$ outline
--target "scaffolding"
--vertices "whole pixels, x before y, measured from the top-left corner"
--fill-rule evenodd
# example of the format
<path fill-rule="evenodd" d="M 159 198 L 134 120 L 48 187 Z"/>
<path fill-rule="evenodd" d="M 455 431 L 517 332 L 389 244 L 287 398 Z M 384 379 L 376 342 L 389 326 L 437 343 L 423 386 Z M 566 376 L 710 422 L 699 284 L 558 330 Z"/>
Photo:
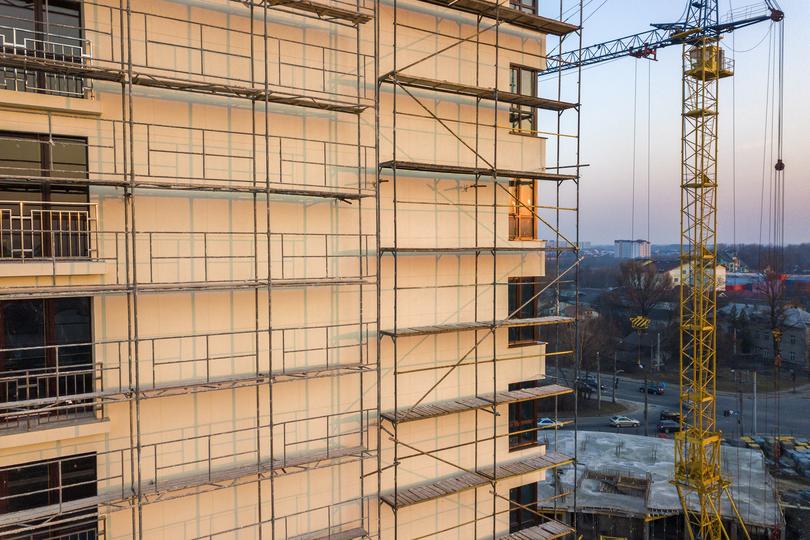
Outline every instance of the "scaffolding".
<path fill-rule="evenodd" d="M 74 99 L 74 108 L 13 108 L 17 130 L 43 134 L 49 146 L 65 134 L 60 126 L 92 125 L 92 137 L 70 142 L 87 155 L 87 167 L 81 174 L 50 161 L 43 170 L 5 166 L 0 171 L 2 185 L 70 185 L 98 189 L 99 201 L 120 200 L 121 218 L 100 216 L 95 200 L 64 216 L 22 201 L 0 215 L 0 265 L 13 271 L 2 276 L 1 299 L 123 296 L 127 338 L 1 350 L 2 354 L 46 355 L 54 360 L 48 367 L 5 372 L 0 380 L 2 434 L 15 434 L 46 426 L 74 426 L 106 419 L 108 408 L 121 402 L 128 410 L 129 445 L 92 451 L 97 473 L 90 497 L 62 500 L 65 489 L 88 490 L 87 481 L 64 478 L 45 495 L 58 503 L 0 515 L 0 536 L 48 530 L 104 537 L 110 511 L 130 511 L 133 537 L 144 538 L 143 508 L 152 503 L 243 485 L 256 485 L 258 519 L 234 529 L 212 532 L 207 539 L 251 529 L 259 538 L 360 538 L 369 535 L 369 498 L 363 481 L 341 501 L 284 515 L 275 510 L 277 477 L 353 462 L 366 477 L 377 442 L 368 436 L 379 407 L 364 395 L 379 377 L 370 347 L 376 330 L 366 296 L 375 283 L 374 236 L 364 219 L 365 203 L 373 195 L 374 145 L 363 143 L 363 112 L 376 106 L 376 95 L 366 76 L 376 62 L 360 37 L 376 13 L 364 0 L 230 0 L 208 6 L 177 0 L 165 4 L 185 6 L 186 11 L 148 12 L 137 0 L 83 1 L 81 28 L 52 23 L 31 32 L 19 18 L 0 17 L 0 64 L 7 86 L 15 90 Z M 171 336 L 143 334 L 139 306 L 148 295 L 240 290 L 252 296 L 252 328 Z M 142 406 L 147 400 L 239 388 L 255 388 L 255 416 L 252 421 L 183 429 L 174 439 L 156 441 L 142 431 Z M 251 230 L 145 230 L 136 224 L 140 199 L 174 193 L 247 201 L 253 210 Z M 274 417 L 274 384 L 337 376 L 359 378 L 353 409 L 285 421 Z M 273 323 L 274 290 L 321 288 L 355 290 L 356 322 L 285 327 Z M 355 209 L 348 233 L 277 230 L 272 214 L 277 201 Z M 185 124 L 138 113 L 149 99 L 188 99 L 205 107 L 225 107 L 251 124 L 251 130 Z M 322 115 L 327 123 L 338 117 L 352 127 L 322 139 L 272 124 L 270 115 Z M 272 29 L 307 24 L 333 37 L 323 42 L 281 36 Z M 98 96 L 121 100 L 117 114 L 77 105 L 76 99 L 92 104 Z M 36 466 L 61 471 L 68 456 L 0 468 L 0 472 Z M 91 364 L 77 366 L 66 360 L 77 350 L 90 351 Z M 207 8 L 227 14 L 226 24 L 204 15 Z M 0 504 L 13 506 L 15 495 L 3 495 Z M 13 143 L 18 135 L 5 132 L 0 138 Z"/>
<path fill-rule="evenodd" d="M 558 397 L 576 392 L 544 374 L 545 359 L 554 359 L 560 377 L 560 359 L 578 375 L 577 339 L 563 346 L 564 332 L 577 333 L 577 279 L 579 255 L 579 70 L 553 80 L 553 99 L 515 88 L 514 69 L 502 63 L 512 57 L 538 81 L 547 60 L 581 45 L 582 4 L 565 11 L 561 1 L 555 17 L 539 16 L 538 4 L 477 0 L 395 0 L 377 3 L 376 27 L 378 46 L 377 104 L 378 296 L 391 299 L 381 305 L 377 344 L 381 414 L 377 445 L 379 502 L 378 529 L 389 538 L 433 538 L 446 533 L 467 538 L 551 539 L 568 536 L 576 530 L 539 512 L 540 501 L 522 505 L 501 488 L 503 480 L 573 464 L 575 457 L 556 453 L 556 432 L 542 440 L 540 425 L 518 431 L 504 430 L 503 414 L 497 407 L 538 399 L 553 401 L 555 428 L 571 422 L 557 419 Z M 541 379 L 535 386 L 505 391 L 498 373 L 501 365 L 526 357 L 500 352 L 496 339 L 510 330 L 525 327 L 541 330 L 546 348 L 532 363 Z M 497 261 L 505 255 L 543 262 L 549 253 L 554 270 L 535 285 L 531 298 L 522 298 L 503 315 L 505 281 Z M 401 305 L 443 294 L 462 296 L 464 287 L 471 289 L 468 308 L 443 318 L 429 312 L 420 319 Z M 460 430 L 463 415 L 473 415 L 474 428 L 458 441 L 437 434 L 435 441 L 417 438 L 409 423 L 453 417 L 459 423 L 446 425 Z M 544 140 L 551 147 L 536 166 L 515 165 L 503 148 L 524 137 Z M 458 507 L 458 512 L 424 519 L 436 525 L 419 528 L 400 515 L 418 505 L 472 491 L 472 499 L 451 499 L 440 508 Z M 529 222 L 545 229 L 545 237 L 535 230 L 529 243 L 505 237 L 505 208 L 530 215 Z M 498 442 L 525 433 L 536 438 L 543 453 L 522 450 L 519 459 L 503 456 Z M 444 260 L 458 268 L 468 263 L 472 277 L 453 283 L 424 283 Z M 413 363 L 413 356 L 435 354 L 437 335 L 457 339 L 456 357 Z M 536 517 L 534 525 L 504 534 L 499 519 L 517 508 Z M 418 482 L 406 466 L 418 459 L 444 471 Z M 508 40 L 522 30 L 523 45 L 548 34 L 560 38 L 556 47 L 521 47 Z M 522 200 L 513 186 L 537 185 L 544 202 Z M 518 119 L 527 112 L 539 120 L 541 112 L 550 119 L 544 131 L 534 123 L 527 130 Z M 434 214 L 449 208 L 457 222 L 446 235 Z M 431 225 L 405 221 L 411 208 L 428 209 Z M 563 287 L 574 289 L 572 310 L 564 310 L 560 298 Z M 475 393 L 459 393 L 450 376 L 469 382 Z M 434 263 L 431 271 L 413 278 L 418 261 Z M 411 374 L 425 374 L 426 386 L 413 389 Z M 426 231 L 415 241 L 401 239 L 418 226 Z M 546 307 L 529 317 L 522 311 L 543 302 Z M 472 193 L 471 200 L 442 195 L 455 189 L 455 193 Z M 503 74 L 512 69 L 511 89 Z"/>

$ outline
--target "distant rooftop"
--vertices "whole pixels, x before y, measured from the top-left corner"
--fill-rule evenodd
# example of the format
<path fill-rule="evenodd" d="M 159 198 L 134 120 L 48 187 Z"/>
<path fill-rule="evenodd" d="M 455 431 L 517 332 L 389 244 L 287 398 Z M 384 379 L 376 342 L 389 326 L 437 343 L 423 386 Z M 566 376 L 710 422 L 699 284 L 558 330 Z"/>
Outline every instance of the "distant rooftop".
<path fill-rule="evenodd" d="M 682 506 L 674 486 L 670 482 L 673 476 L 674 448 L 672 439 L 667 439 L 603 432 L 580 432 L 578 436 L 577 461 L 577 508 L 579 512 L 606 514 L 613 512 L 640 518 L 679 514 Z M 723 446 L 723 471 L 731 479 L 733 497 L 747 525 L 764 528 L 783 524 L 783 518 L 777 502 L 773 481 L 766 469 L 762 453 L 754 449 Z M 574 455 L 574 432 L 559 431 L 557 450 L 567 455 Z M 574 480 L 574 467 L 570 466 L 560 470 L 561 492 L 571 492 Z M 544 482 L 541 486 L 540 500 L 553 501 L 554 489 L 552 483 Z M 573 496 L 555 500 L 557 509 L 564 508 L 570 511 L 573 506 Z M 723 501 L 722 516 L 732 519 L 734 515 L 728 501 Z"/>

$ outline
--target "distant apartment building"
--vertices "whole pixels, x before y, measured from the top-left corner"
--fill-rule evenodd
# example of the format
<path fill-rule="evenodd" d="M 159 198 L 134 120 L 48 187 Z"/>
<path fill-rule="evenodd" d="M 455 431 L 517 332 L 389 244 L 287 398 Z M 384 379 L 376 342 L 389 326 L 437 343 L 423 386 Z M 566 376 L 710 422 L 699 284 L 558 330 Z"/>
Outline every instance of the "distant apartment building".
<path fill-rule="evenodd" d="M 649 241 L 640 239 L 635 240 L 614 240 L 614 257 L 622 259 L 626 259 L 651 258 L 651 245 Z"/>
<path fill-rule="evenodd" d="M 538 481 L 574 458 L 556 451 L 555 440 L 537 425 L 541 406 L 573 391 L 545 377 L 546 347 L 539 330 L 571 325 L 575 318 L 562 313 L 554 281 L 546 277 L 546 251 L 579 253 L 577 232 L 562 231 L 555 215 L 578 213 L 578 163 L 555 161 L 545 144 L 578 145 L 578 133 L 553 134 L 564 115 L 579 115 L 578 94 L 540 96 L 537 81 L 553 41 L 579 32 L 576 25 L 538 16 L 538 1 L 444 1 L 240 0 L 0 0 L 0 533 L 2 538 L 62 540 L 121 539 L 517 538 L 518 531 L 560 539 L 574 530 L 538 511 Z M 554 348 L 554 362 L 574 362 L 575 352 Z M 555 274 L 572 280 L 575 272 L 557 266 Z"/>

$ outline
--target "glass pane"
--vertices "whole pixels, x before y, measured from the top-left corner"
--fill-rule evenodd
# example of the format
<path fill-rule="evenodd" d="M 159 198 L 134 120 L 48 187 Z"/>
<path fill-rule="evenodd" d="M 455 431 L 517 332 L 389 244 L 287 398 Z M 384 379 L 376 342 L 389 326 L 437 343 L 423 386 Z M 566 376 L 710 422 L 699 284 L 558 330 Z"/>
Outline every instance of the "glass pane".
<path fill-rule="evenodd" d="M 96 457 L 93 453 L 65 460 L 61 463 L 62 485 L 62 495 L 63 501 L 67 502 L 90 497 L 94 497 L 97 493 L 96 484 L 97 475 L 96 466 Z"/>
<path fill-rule="evenodd" d="M 5 513 L 30 509 L 48 505 L 50 479 L 48 463 L 32 463 L 26 465 L 0 470 L 0 507 Z"/>
<path fill-rule="evenodd" d="M 53 176 L 69 178 L 87 178 L 87 145 L 85 139 L 71 138 L 54 138 L 53 153 Z"/>
<path fill-rule="evenodd" d="M 536 76 L 534 71 L 529 70 L 525 69 L 521 69 L 521 80 L 520 85 L 521 91 L 519 92 L 523 95 L 534 96 L 534 80 Z"/>
<path fill-rule="evenodd" d="M 9 132 L 0 132 L 0 175 L 16 176 L 41 176 L 41 143 L 36 139 L 28 135 Z"/>
<path fill-rule="evenodd" d="M 33 30 L 35 29 L 34 14 L 34 0 L 0 0 L 0 33 L 4 36 L 7 49 L 11 49 L 15 43 L 23 46 L 25 38 L 33 38 Z"/>

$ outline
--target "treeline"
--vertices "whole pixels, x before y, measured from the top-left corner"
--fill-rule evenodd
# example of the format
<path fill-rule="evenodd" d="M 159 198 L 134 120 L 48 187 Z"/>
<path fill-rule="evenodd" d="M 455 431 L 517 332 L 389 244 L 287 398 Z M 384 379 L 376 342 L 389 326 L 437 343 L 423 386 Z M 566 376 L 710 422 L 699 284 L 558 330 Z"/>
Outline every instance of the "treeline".
<path fill-rule="evenodd" d="M 736 247 L 736 253 L 740 260 L 748 266 L 752 272 L 762 271 L 769 263 L 772 252 L 772 247 L 758 244 L 738 244 Z M 810 243 L 786 245 L 783 249 L 784 270 L 789 273 L 810 273 Z M 721 250 L 727 253 L 735 253 L 735 247 L 731 245 L 720 245 Z"/>

